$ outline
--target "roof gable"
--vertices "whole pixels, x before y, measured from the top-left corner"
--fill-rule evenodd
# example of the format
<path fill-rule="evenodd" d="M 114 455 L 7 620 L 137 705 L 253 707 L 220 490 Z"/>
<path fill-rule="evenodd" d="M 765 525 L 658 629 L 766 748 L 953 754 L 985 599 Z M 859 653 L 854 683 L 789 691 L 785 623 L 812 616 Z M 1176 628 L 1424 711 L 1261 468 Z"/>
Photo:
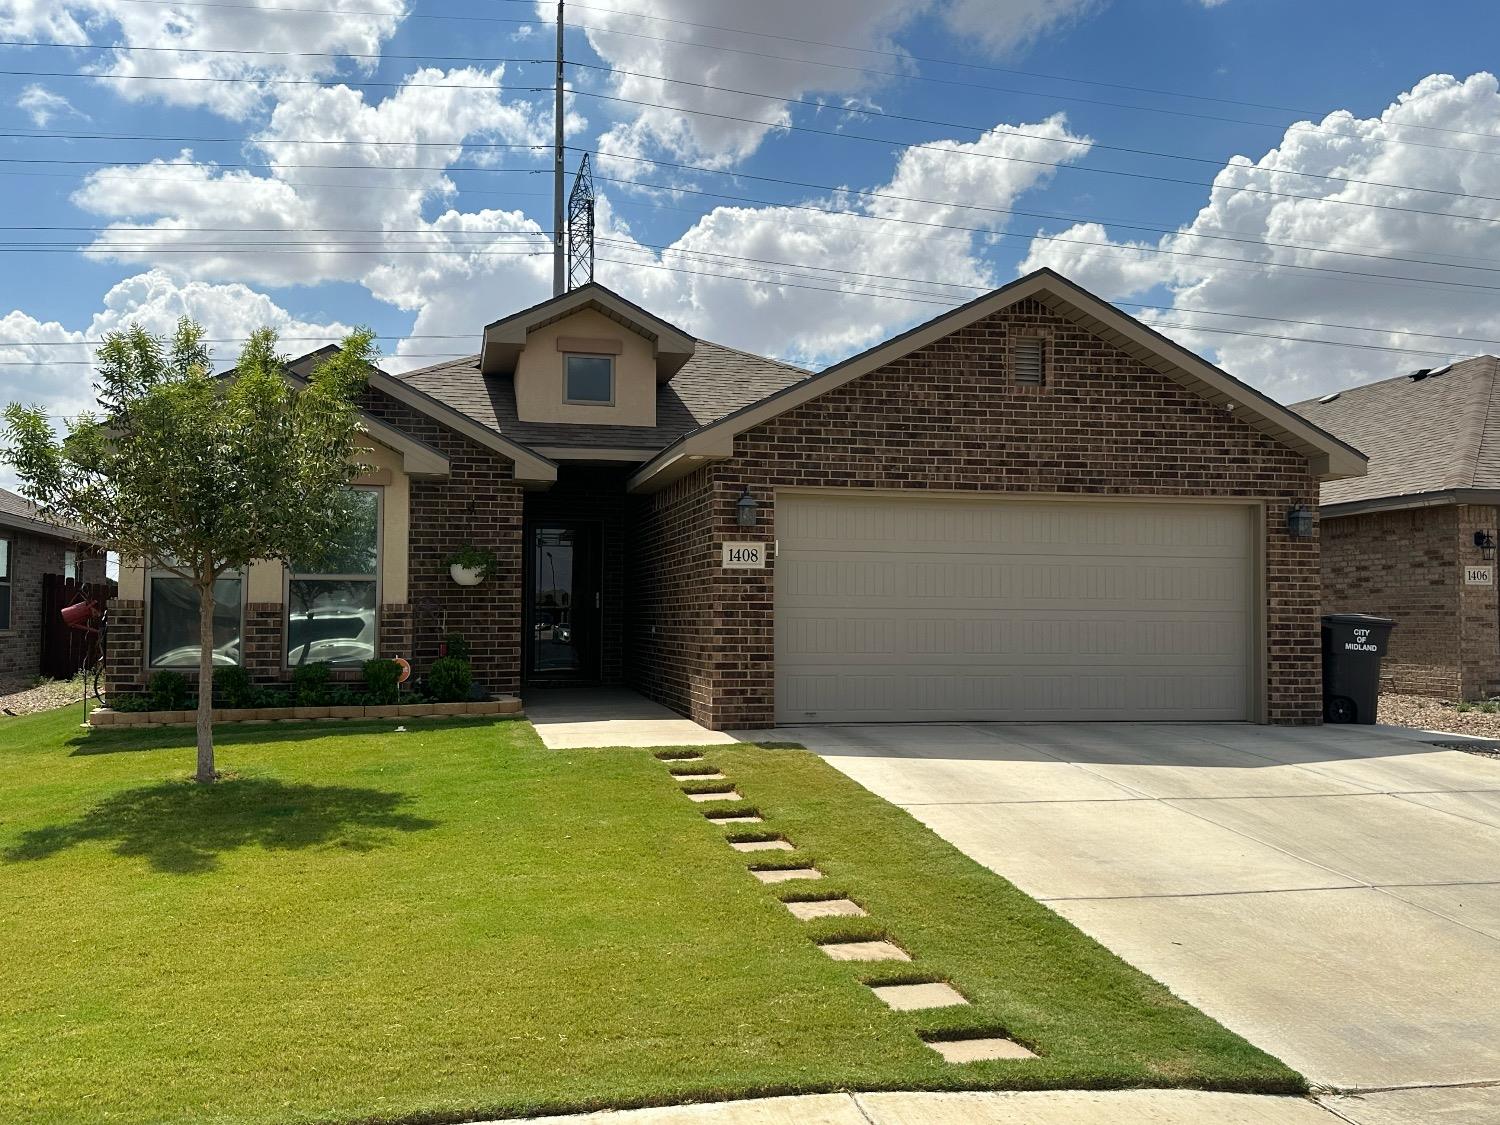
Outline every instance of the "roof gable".
<path fill-rule="evenodd" d="M 531 331 L 586 309 L 596 310 L 651 342 L 654 346 L 659 383 L 667 381 L 692 358 L 697 342 L 694 337 L 598 283 L 590 283 L 493 322 L 485 327 L 480 356 L 480 370 L 487 375 L 511 373 Z"/>
<path fill-rule="evenodd" d="M 1234 409 L 1242 421 L 1307 457 L 1322 480 L 1364 475 L 1365 459 L 1361 452 L 1048 268 L 1042 269 L 929 321 L 678 439 L 630 478 L 629 489 L 641 492 L 657 491 L 705 462 L 732 457 L 735 436 L 1027 298 L 1034 298 L 1149 367 L 1174 380 L 1213 403 Z"/>

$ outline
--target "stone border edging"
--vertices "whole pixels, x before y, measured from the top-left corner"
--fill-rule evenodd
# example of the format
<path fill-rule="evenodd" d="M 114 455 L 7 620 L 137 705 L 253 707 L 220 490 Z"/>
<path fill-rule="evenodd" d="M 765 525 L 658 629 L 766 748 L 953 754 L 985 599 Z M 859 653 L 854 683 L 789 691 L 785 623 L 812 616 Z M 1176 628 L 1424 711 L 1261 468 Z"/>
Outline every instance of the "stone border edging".
<path fill-rule="evenodd" d="M 258 708 L 215 708 L 212 713 L 214 723 L 230 723 L 374 719 L 509 716 L 523 716 L 521 700 L 513 695 L 492 700 L 452 703 L 414 703 L 390 705 L 326 706 Z M 88 723 L 95 727 L 175 726 L 193 725 L 196 721 L 196 711 L 178 710 L 123 712 L 104 707 L 92 711 Z"/>

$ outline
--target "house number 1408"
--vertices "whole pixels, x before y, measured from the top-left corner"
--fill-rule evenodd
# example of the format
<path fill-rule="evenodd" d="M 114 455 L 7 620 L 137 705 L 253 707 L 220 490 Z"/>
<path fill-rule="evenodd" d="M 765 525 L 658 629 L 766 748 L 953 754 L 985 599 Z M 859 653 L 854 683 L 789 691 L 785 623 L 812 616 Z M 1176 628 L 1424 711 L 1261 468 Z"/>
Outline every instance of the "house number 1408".
<path fill-rule="evenodd" d="M 761 569 L 765 567 L 766 553 L 765 544 L 760 542 L 725 542 L 722 547 L 722 566 L 726 568 L 738 568 Z"/>

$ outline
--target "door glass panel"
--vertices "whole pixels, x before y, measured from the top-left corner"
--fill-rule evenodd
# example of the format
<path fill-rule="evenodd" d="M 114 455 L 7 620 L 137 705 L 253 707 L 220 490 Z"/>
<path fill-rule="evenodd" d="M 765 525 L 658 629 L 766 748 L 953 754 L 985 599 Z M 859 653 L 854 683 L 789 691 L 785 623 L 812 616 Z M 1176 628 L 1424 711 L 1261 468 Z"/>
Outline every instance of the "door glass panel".
<path fill-rule="evenodd" d="M 577 534 L 573 529 L 538 527 L 534 533 L 532 568 L 533 594 L 533 672 L 577 671 L 582 663 L 573 610 L 575 551 Z"/>

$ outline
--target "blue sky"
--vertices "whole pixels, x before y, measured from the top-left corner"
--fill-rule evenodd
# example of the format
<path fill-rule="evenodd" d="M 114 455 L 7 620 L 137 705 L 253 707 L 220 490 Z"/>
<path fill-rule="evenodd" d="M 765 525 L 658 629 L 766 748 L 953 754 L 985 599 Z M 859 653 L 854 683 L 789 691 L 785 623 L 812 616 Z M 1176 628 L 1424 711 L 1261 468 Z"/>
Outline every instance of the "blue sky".
<path fill-rule="evenodd" d="M 599 279 L 707 338 L 816 365 L 837 359 L 1040 264 L 1054 266 L 1286 401 L 1500 346 L 1500 96 L 1491 75 L 1500 11 L 1485 3 L 1443 4 L 1443 18 L 1416 18 L 1410 4 L 1171 0 L 765 0 L 601 0 L 569 6 L 570 144 L 596 153 L 601 178 Z M 547 295 L 546 234 L 551 224 L 547 151 L 551 114 L 549 61 L 551 43 L 550 11 L 518 0 L 207 0 L 0 1 L 1 202 L 11 248 L 0 276 L 0 399 L 40 400 L 61 413 L 87 404 L 90 342 L 133 320 L 163 331 L 184 311 L 206 323 L 224 361 L 251 326 L 270 322 L 298 353 L 361 323 L 375 327 L 394 370 L 472 351 L 483 323 Z M 98 73 L 163 76 L 167 81 L 103 79 Z"/>

